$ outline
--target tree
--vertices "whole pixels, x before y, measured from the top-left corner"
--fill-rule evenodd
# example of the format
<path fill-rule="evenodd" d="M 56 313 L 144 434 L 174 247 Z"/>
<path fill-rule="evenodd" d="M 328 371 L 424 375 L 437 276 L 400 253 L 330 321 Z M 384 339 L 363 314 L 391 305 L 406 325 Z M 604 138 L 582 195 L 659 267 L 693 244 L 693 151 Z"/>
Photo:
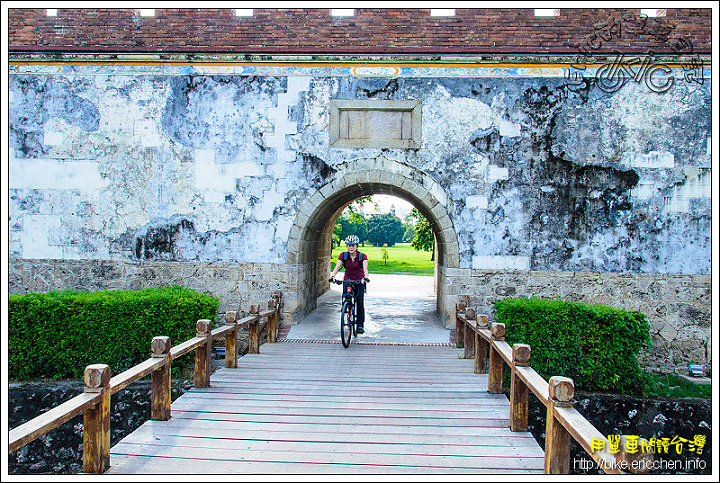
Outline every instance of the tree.
<path fill-rule="evenodd" d="M 368 233 L 367 222 L 364 216 L 360 213 L 350 213 L 349 219 L 351 227 L 354 232 L 353 234 L 357 235 L 360 241 L 360 245 L 364 246 L 365 242 L 368 237 Z"/>
<path fill-rule="evenodd" d="M 402 243 L 408 243 L 412 241 L 412 240 L 416 235 L 414 224 L 404 223 L 403 222 L 404 231 L 405 229 L 404 234 L 402 239 Z"/>
<path fill-rule="evenodd" d="M 363 215 L 357 212 L 348 214 L 343 212 L 336 222 L 336 227 L 341 227 L 335 231 L 340 242 L 344 241 L 349 235 L 357 235 L 363 247 L 368 235 L 367 223 Z"/>
<path fill-rule="evenodd" d="M 334 226 L 332 237 L 332 245 L 333 247 L 336 243 L 339 247 L 341 243 L 342 226 L 340 223 L 336 223 Z"/>
<path fill-rule="evenodd" d="M 349 235 L 354 235 L 358 236 L 361 246 L 365 246 L 368 236 L 367 221 L 363 213 L 363 208 L 366 203 L 370 203 L 377 208 L 377 203 L 373 201 L 371 196 L 367 195 L 356 199 L 345 208 L 336 222 L 335 228 L 333 232 L 333 240 L 337 240 L 339 246 Z M 334 237 L 337 233 L 337 238 Z"/>
<path fill-rule="evenodd" d="M 367 220 L 368 236 L 368 241 L 372 244 L 380 247 L 384 245 L 390 247 L 401 241 L 404 233 L 402 222 L 397 216 L 389 213 L 385 214 L 379 214 L 373 215 Z"/>
<path fill-rule="evenodd" d="M 412 246 L 417 250 L 432 251 L 431 260 L 434 260 L 434 235 L 431 227 L 427 219 L 414 207 L 411 211 L 412 216 L 416 219 L 415 228 L 416 234 L 411 243 Z"/>

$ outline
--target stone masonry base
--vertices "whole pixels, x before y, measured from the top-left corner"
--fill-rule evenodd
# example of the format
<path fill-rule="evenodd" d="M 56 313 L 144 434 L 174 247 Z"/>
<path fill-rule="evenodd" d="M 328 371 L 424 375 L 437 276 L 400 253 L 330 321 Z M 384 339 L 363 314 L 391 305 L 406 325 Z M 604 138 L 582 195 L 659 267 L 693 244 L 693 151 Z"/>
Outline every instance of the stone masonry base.
<path fill-rule="evenodd" d="M 677 275 L 665 274 L 480 270 L 439 266 L 437 271 L 438 283 L 438 310 L 449 328 L 454 326 L 454 305 L 460 295 L 469 295 L 470 306 L 494 319 L 493 305 L 496 300 L 511 297 L 532 296 L 606 305 L 644 313 L 649 319 L 652 346 L 641 355 L 641 362 L 650 370 L 661 372 L 685 372 L 689 364 L 709 364 L 711 349 L 711 275 Z M 83 290 L 134 289 L 178 285 L 220 297 L 219 315 L 229 310 L 248 311 L 250 304 L 265 304 L 273 290 L 281 290 L 283 295 L 281 318 L 283 324 L 295 324 L 314 308 L 318 290 L 314 283 L 310 283 L 312 267 L 301 264 L 178 262 L 132 262 L 101 260 L 34 260 L 13 258 L 9 260 L 9 294 L 64 290 Z"/>

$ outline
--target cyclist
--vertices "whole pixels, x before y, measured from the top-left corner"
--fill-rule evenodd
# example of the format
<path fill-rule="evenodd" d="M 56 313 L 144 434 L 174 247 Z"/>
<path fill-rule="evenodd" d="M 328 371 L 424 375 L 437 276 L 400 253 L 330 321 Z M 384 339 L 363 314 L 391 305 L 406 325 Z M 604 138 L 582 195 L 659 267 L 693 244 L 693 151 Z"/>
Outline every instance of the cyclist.
<path fill-rule="evenodd" d="M 333 281 L 342 264 L 345 268 L 343 280 L 362 281 L 356 298 L 358 307 L 357 314 L 357 332 L 360 334 L 364 333 L 364 320 L 365 316 L 364 309 L 364 299 L 365 283 L 369 282 L 368 273 L 368 260 L 366 255 L 358 251 L 359 238 L 355 235 L 350 235 L 346 239 L 347 252 L 340 253 L 336 266 L 330 277 L 330 281 Z"/>

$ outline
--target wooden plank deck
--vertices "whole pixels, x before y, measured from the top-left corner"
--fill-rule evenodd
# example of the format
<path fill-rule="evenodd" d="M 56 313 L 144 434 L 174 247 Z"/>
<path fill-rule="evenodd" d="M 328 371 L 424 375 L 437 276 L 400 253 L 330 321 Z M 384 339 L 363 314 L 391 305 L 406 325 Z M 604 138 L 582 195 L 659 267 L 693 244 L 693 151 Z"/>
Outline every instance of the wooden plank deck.
<path fill-rule="evenodd" d="M 111 467 L 106 474 L 243 474 L 327 474 L 368 473 L 382 474 L 439 473 L 542 473 L 544 453 L 530 433 L 513 433 L 508 430 L 509 402 L 505 396 L 487 394 L 487 375 L 473 374 L 473 360 L 458 358 L 460 351 L 451 347 L 353 344 L 348 350 L 337 344 L 282 343 L 261 345 L 261 354 L 249 354 L 239 359 L 237 369 L 220 369 L 212 375 L 210 388 L 191 390 L 174 401 L 170 421 L 149 421 L 111 449 Z"/>

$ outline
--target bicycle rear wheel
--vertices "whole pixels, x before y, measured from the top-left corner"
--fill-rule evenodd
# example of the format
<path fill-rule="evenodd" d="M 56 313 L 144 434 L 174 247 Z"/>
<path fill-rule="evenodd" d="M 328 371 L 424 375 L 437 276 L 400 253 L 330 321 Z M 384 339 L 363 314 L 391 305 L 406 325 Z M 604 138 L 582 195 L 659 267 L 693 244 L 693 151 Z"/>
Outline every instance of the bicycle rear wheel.
<path fill-rule="evenodd" d="M 352 305 L 349 301 L 344 303 L 342 308 L 341 315 L 341 338 L 343 346 L 346 348 L 349 346 L 352 335 Z"/>

